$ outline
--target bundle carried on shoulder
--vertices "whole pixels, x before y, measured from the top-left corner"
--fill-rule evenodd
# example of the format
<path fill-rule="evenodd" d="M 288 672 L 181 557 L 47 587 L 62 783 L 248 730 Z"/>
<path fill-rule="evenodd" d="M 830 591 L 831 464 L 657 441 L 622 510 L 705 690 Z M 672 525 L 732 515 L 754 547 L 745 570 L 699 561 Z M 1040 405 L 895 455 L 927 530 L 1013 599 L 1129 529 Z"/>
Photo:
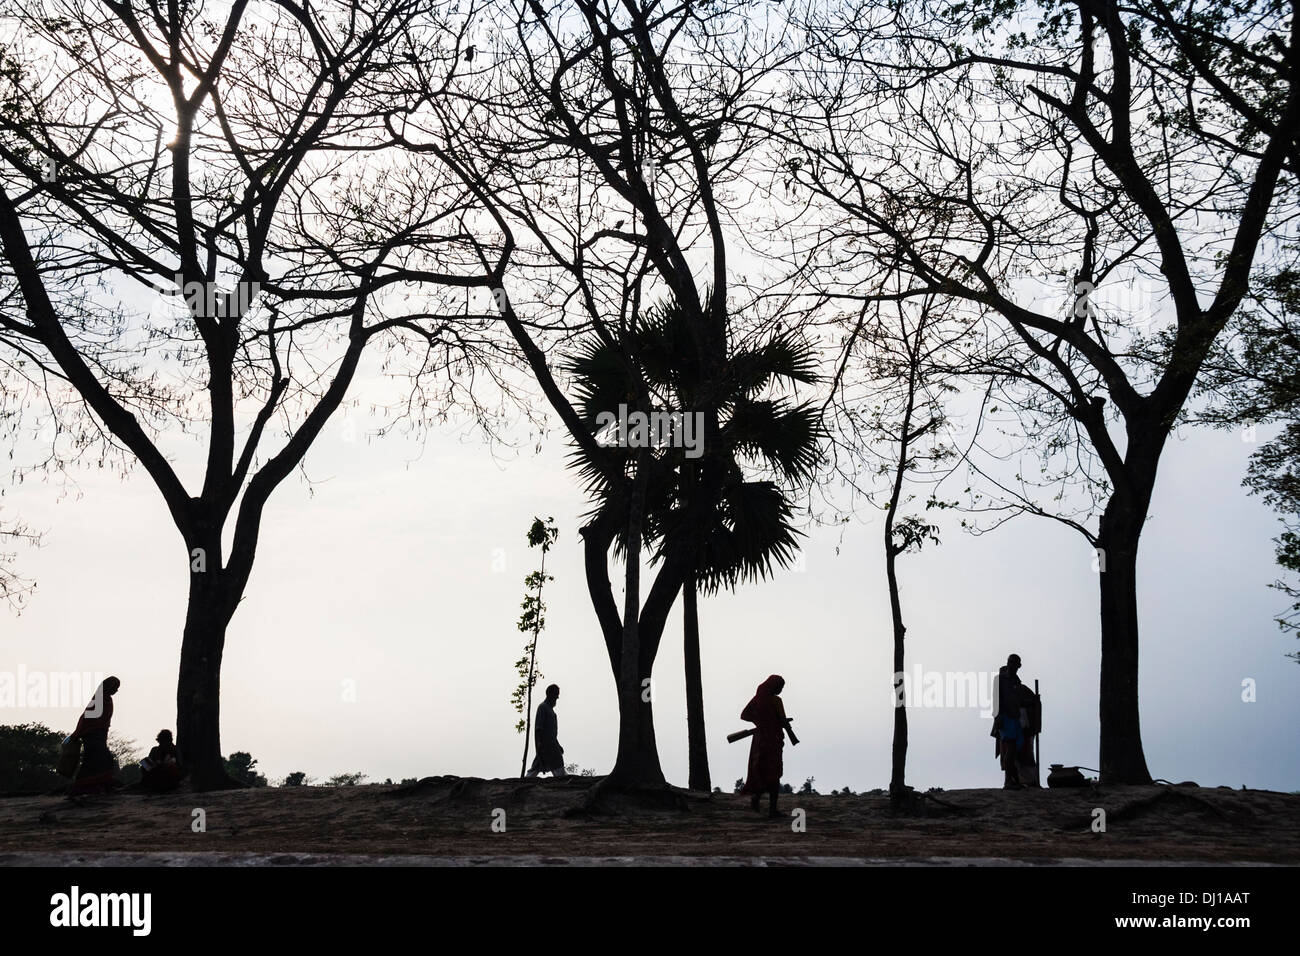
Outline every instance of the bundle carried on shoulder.
<path fill-rule="evenodd" d="M 79 738 L 69 737 L 64 738 L 60 748 L 59 757 L 56 766 L 56 771 L 62 776 L 70 778 L 74 776 L 80 763 L 82 746 Z"/>

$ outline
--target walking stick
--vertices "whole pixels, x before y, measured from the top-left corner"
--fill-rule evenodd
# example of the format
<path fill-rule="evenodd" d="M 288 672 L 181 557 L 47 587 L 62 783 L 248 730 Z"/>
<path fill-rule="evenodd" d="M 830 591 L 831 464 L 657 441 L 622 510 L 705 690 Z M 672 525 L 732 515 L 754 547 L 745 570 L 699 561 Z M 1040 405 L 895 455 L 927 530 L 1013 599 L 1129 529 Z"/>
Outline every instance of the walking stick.
<path fill-rule="evenodd" d="M 727 742 L 732 743 L 753 735 L 756 733 L 756 727 L 732 733 L 727 736 Z M 783 723 L 786 731 L 790 738 L 792 745 L 797 745 L 799 741 L 790 725 L 794 718 L 786 718 Z"/>
<path fill-rule="evenodd" d="M 1034 740 L 1035 780 L 1035 786 L 1041 787 L 1040 770 L 1041 765 L 1040 754 L 1040 739 L 1042 719 L 1042 705 L 1041 698 L 1039 694 L 1039 682 L 1037 678 L 1035 681 L 1035 692 L 1038 709 L 1039 722 L 1039 730 L 1035 734 Z"/>

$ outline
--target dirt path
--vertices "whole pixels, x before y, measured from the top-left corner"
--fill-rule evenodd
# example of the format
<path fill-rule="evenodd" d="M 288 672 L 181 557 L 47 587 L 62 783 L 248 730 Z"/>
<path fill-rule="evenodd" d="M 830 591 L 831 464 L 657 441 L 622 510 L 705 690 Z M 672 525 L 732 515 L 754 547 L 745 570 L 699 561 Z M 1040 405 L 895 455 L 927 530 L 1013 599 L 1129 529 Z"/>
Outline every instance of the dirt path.
<path fill-rule="evenodd" d="M 780 819 L 754 814 L 739 795 L 673 793 L 662 801 L 622 797 L 585 805 L 593 779 L 533 780 L 435 777 L 409 787 L 283 788 L 159 796 L 122 794 L 74 803 L 60 797 L 13 797 L 0 800 L 0 865 L 40 862 L 157 864 L 426 865 L 433 863 L 475 866 L 514 862 L 537 865 L 643 863 L 725 865 L 815 865 L 829 860 L 863 866 L 886 862 L 919 865 L 1026 863 L 1035 864 L 1300 863 L 1300 795 L 1225 789 L 1124 787 L 1006 792 L 999 790 L 949 791 L 921 799 L 914 814 L 894 815 L 885 796 L 785 796 Z M 1096 809 L 1106 811 L 1106 832 L 1092 832 Z M 200 817 L 207 831 L 194 832 Z"/>
<path fill-rule="evenodd" d="M 421 854 L 387 855 L 339 853 L 333 854 L 287 854 L 196 852 L 96 853 L 60 852 L 0 852 L 0 867 L 247 867 L 280 866 L 303 867 L 533 867 L 569 866 L 586 867 L 634 866 L 779 867 L 994 867 L 1161 867 L 1187 865 L 1198 861 L 1120 860 L 1068 858 L 1046 861 L 1016 860 L 998 857 L 867 858 L 832 856 L 741 857 L 731 856 L 541 856 L 529 854 L 488 856 L 433 856 Z M 1280 864 L 1232 861 L 1204 865 L 1266 867 Z"/>

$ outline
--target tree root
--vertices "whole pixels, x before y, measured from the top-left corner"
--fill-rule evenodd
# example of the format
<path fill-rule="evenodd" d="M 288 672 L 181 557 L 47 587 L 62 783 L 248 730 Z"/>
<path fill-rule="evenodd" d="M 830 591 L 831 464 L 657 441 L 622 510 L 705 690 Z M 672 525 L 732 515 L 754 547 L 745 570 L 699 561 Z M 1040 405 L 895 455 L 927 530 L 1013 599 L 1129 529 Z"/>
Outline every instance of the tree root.
<path fill-rule="evenodd" d="M 601 777 L 592 787 L 588 789 L 579 803 L 564 812 L 565 818 L 626 815 L 630 811 L 662 811 L 689 812 L 691 800 L 698 802 L 709 799 L 711 795 L 696 794 L 667 784 L 657 785 L 621 785 L 612 781 L 610 777 Z"/>
<path fill-rule="evenodd" d="M 1253 810 L 1240 808 L 1226 809 L 1182 786 L 1162 786 L 1153 793 L 1131 800 L 1107 813 L 1107 822 L 1132 820 L 1142 816 L 1161 805 L 1171 804 L 1207 814 L 1221 821 L 1238 825 L 1258 822 L 1258 816 Z M 1094 818 L 1089 814 L 1085 816 L 1069 817 L 1060 828 L 1066 830 L 1089 829 Z M 1099 797 L 1103 791 L 1099 790 L 1095 795 Z"/>
<path fill-rule="evenodd" d="M 942 800 L 931 793 L 919 793 L 910 786 L 902 789 L 890 791 L 890 813 L 901 816 L 920 816 L 943 815 L 971 816 L 977 813 L 977 809 L 958 805 Z M 935 811 L 929 807 L 927 801 L 942 809 Z"/>
<path fill-rule="evenodd" d="M 189 778 L 190 790 L 195 793 L 248 789 L 248 785 L 235 780 L 223 772 L 217 775 L 198 779 L 192 774 Z"/>

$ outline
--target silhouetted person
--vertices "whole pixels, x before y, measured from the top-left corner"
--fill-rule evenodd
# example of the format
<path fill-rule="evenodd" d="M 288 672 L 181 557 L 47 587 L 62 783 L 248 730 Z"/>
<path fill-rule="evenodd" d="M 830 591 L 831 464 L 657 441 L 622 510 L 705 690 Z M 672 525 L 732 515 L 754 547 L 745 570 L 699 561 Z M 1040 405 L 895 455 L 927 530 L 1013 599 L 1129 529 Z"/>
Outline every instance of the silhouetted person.
<path fill-rule="evenodd" d="M 1019 757 L 1021 748 L 1026 738 L 1022 715 L 1023 686 L 1018 676 L 1021 663 L 1020 657 L 1014 653 L 1009 656 L 1006 664 L 1000 668 L 998 676 L 998 709 L 995 721 L 995 730 L 998 736 L 998 752 L 1004 772 L 1004 789 L 1020 789 L 1024 786 L 1019 775 Z"/>
<path fill-rule="evenodd" d="M 778 816 L 778 798 L 783 767 L 784 736 L 788 731 L 782 700 L 779 696 L 784 687 L 784 679 L 778 675 L 771 675 L 758 687 L 755 695 L 740 714 L 741 718 L 757 725 L 751 741 L 747 778 L 741 792 L 751 794 L 751 809 L 759 810 L 761 793 L 769 793 L 769 816 Z"/>
<path fill-rule="evenodd" d="M 116 777 L 116 762 L 107 744 L 107 740 L 113 713 L 113 697 L 120 687 L 119 678 L 110 676 L 101 683 L 70 736 L 81 741 L 83 749 L 79 767 L 68 792 L 69 796 L 113 791 L 122 784 Z"/>
<path fill-rule="evenodd" d="M 535 757 L 527 773 L 528 778 L 544 772 L 550 772 L 556 777 L 566 776 L 563 758 L 563 750 L 558 741 L 558 724 L 555 712 L 555 706 L 560 693 L 559 685 L 551 684 L 546 689 L 546 700 L 538 707 L 534 724 Z"/>
<path fill-rule="evenodd" d="M 156 737 L 157 745 L 151 749 L 146 759 L 140 763 L 142 772 L 141 787 L 151 792 L 160 793 L 171 791 L 177 787 L 185 774 L 179 763 L 178 753 L 170 730 L 164 728 Z"/>

